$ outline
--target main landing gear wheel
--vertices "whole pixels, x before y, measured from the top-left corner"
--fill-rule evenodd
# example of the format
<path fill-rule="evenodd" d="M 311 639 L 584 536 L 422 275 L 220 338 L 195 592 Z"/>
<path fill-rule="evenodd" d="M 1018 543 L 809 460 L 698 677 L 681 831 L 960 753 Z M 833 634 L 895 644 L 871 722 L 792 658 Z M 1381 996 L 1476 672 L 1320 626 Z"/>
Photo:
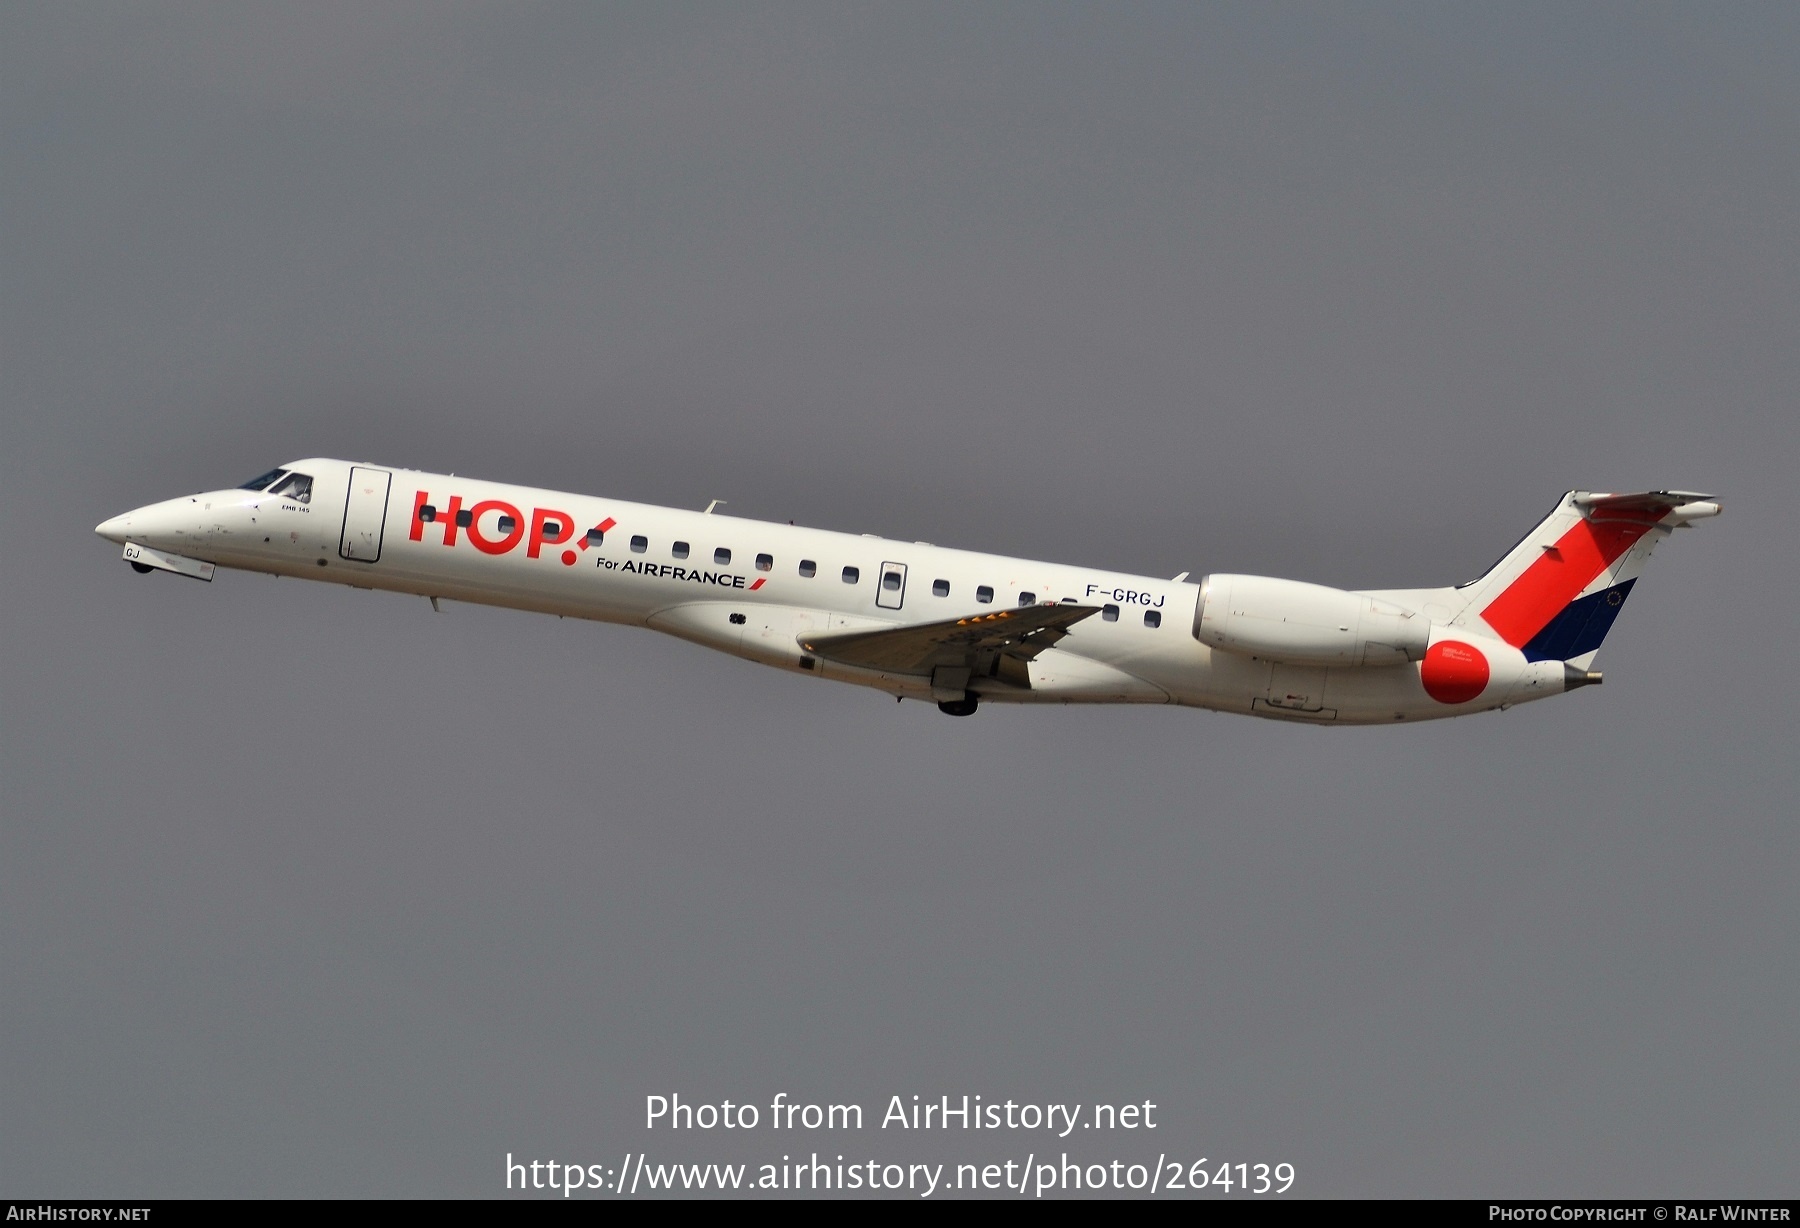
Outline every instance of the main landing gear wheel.
<path fill-rule="evenodd" d="M 131 568 L 139 574 L 148 575 L 155 569 L 149 565 L 134 561 L 130 561 Z"/>
<path fill-rule="evenodd" d="M 943 701 L 938 704 L 940 711 L 953 716 L 966 716 L 974 714 L 977 709 L 979 701 L 978 696 L 973 693 L 966 693 L 961 699 L 952 701 Z"/>

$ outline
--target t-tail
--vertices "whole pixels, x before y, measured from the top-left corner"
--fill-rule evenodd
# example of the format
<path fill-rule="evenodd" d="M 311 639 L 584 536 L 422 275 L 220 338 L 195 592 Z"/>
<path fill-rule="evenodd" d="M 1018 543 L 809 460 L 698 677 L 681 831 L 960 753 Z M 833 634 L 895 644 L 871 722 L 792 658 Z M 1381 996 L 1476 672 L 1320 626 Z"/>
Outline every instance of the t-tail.
<path fill-rule="evenodd" d="M 1714 496 L 1692 492 L 1662 490 L 1628 494 L 1569 491 L 1552 512 L 1481 578 L 1448 591 L 1459 623 L 1486 626 L 1495 637 L 1519 649 L 1529 662 L 1563 661 L 1569 688 L 1600 681 L 1600 674 L 1590 671 L 1594 658 L 1654 548 L 1675 529 L 1718 514 L 1722 508 Z"/>

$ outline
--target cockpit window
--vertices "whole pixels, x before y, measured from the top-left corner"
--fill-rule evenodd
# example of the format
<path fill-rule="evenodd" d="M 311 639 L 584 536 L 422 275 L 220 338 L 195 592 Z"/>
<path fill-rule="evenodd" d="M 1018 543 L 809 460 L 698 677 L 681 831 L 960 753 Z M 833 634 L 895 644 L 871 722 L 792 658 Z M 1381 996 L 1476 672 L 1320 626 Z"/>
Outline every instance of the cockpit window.
<path fill-rule="evenodd" d="M 268 493 L 302 504 L 309 504 L 313 481 L 313 476 L 292 472 Z"/>
<path fill-rule="evenodd" d="M 287 473 L 286 469 L 277 468 L 241 484 L 239 489 L 262 491 Z"/>

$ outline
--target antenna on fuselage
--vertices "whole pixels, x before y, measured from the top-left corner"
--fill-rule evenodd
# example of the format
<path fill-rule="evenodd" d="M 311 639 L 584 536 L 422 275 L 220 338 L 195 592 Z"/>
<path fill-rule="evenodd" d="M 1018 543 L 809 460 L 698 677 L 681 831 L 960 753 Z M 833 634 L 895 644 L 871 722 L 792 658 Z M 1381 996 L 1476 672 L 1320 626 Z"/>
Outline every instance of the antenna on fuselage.
<path fill-rule="evenodd" d="M 726 500 L 714 498 L 707 506 L 704 510 L 703 514 L 712 514 L 716 507 L 727 502 Z"/>

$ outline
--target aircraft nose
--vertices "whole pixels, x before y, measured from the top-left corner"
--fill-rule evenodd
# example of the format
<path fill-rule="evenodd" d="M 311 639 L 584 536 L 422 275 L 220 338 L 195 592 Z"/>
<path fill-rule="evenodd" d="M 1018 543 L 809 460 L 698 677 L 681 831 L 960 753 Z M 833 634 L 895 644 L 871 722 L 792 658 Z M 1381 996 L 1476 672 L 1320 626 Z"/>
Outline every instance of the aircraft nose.
<path fill-rule="evenodd" d="M 184 497 L 139 507 L 101 523 L 95 530 L 98 535 L 121 544 L 132 542 L 164 548 L 178 549 L 177 541 L 190 541 L 201 532 L 197 497 Z"/>

